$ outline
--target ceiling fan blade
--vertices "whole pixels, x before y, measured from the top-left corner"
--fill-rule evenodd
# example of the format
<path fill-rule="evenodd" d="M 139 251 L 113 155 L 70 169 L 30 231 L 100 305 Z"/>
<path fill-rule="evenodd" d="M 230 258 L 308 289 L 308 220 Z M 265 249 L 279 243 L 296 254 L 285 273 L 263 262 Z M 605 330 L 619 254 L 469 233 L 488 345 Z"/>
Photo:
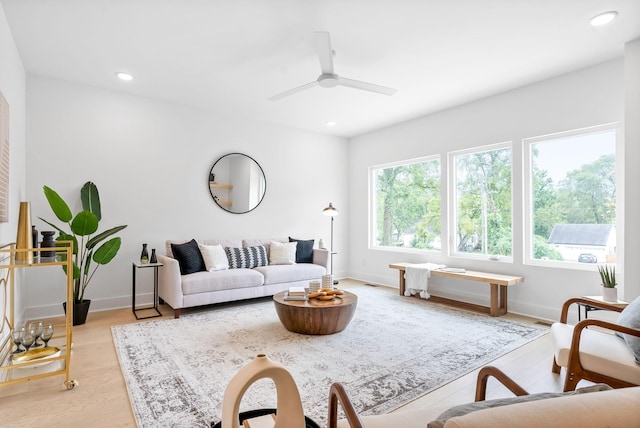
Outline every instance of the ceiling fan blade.
<path fill-rule="evenodd" d="M 311 82 L 303 85 L 283 92 L 272 96 L 268 98 L 268 99 L 272 101 L 276 101 L 304 90 L 309 89 L 318 85 L 318 80 Z"/>
<path fill-rule="evenodd" d="M 391 88 L 370 83 L 356 80 L 339 77 L 338 80 L 340 86 L 352 87 L 353 88 L 365 90 L 386 95 L 394 95 L 398 90 Z"/>
<path fill-rule="evenodd" d="M 328 32 L 314 32 L 314 42 L 319 59 L 321 68 L 323 74 L 334 74 L 333 61 L 333 52 L 331 47 L 330 36 Z"/>

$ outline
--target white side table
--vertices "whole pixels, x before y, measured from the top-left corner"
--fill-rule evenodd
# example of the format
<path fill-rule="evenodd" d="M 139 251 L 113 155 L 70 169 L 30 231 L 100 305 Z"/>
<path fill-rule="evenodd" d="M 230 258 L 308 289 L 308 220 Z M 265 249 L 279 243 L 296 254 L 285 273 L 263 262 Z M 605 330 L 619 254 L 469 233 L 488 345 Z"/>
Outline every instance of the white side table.
<path fill-rule="evenodd" d="M 158 269 L 164 265 L 161 263 L 148 263 L 144 264 L 137 262 L 132 262 L 132 311 L 137 320 L 156 317 L 161 317 L 162 315 L 158 308 L 159 304 L 158 287 Z M 136 285 L 137 269 L 153 268 L 154 272 L 154 302 L 152 306 L 137 308 L 136 305 Z M 155 314 L 147 316 L 138 316 L 137 312 L 145 310 L 154 310 Z"/>

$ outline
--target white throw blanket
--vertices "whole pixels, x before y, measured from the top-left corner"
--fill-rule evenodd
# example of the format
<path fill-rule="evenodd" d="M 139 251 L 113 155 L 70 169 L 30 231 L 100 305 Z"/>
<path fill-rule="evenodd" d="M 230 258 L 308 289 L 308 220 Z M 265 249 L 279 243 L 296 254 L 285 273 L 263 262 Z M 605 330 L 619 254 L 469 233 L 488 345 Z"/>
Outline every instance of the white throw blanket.
<path fill-rule="evenodd" d="M 438 269 L 446 266 L 432 263 L 423 263 L 421 264 L 415 264 L 407 265 L 405 271 L 405 289 L 404 296 L 411 296 L 419 292 L 422 299 L 429 299 L 430 295 L 427 290 L 428 288 L 428 280 L 431 270 Z"/>

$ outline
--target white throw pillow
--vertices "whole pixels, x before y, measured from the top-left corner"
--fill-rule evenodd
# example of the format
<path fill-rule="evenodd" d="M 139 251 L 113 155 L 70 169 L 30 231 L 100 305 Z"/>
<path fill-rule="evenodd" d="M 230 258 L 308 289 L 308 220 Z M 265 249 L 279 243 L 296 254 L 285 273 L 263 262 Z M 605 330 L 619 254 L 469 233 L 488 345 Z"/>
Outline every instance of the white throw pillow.
<path fill-rule="evenodd" d="M 284 243 L 276 241 L 270 241 L 270 247 L 269 264 L 272 265 L 295 264 L 296 258 L 296 254 L 297 242 Z"/>
<path fill-rule="evenodd" d="M 198 246 L 204 260 L 207 271 L 211 271 L 224 270 L 229 268 L 229 264 L 224 248 L 220 245 L 215 245 L 211 246 L 199 244 Z"/>

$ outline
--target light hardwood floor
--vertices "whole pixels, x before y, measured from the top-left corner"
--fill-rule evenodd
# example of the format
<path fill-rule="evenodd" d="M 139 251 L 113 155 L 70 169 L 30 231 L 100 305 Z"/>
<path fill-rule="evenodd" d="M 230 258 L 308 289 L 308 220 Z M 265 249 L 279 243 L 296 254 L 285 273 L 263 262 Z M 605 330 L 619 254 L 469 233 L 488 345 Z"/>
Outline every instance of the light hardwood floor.
<path fill-rule="evenodd" d="M 90 313 L 87 324 L 74 328 L 71 367 L 72 378 L 80 382 L 73 390 L 67 391 L 63 386 L 64 376 L 57 376 L 19 384 L 0 387 L 0 426 L 21 427 L 136 427 L 135 421 L 111 336 L 110 326 L 136 322 L 130 308 Z M 491 364 L 501 368 L 529 392 L 562 391 L 562 377 L 551 373 L 552 357 L 548 334 L 496 360 Z M 419 407 L 426 410 L 426 416 L 432 419 L 451 406 L 472 401 L 474 397 L 477 372 L 476 370 L 406 405 L 406 409 Z M 488 398 L 510 396 L 509 392 L 490 380 Z M 343 280 L 339 283 L 341 288 L 367 287 L 358 281 Z M 164 318 L 172 318 L 173 312 L 168 306 L 160 306 Z M 536 321 L 507 313 L 506 317 L 526 322 Z M 396 289 L 385 287 L 375 287 L 382 293 L 397 293 Z M 183 310 L 185 314 L 193 311 L 216 310 L 210 308 Z"/>

